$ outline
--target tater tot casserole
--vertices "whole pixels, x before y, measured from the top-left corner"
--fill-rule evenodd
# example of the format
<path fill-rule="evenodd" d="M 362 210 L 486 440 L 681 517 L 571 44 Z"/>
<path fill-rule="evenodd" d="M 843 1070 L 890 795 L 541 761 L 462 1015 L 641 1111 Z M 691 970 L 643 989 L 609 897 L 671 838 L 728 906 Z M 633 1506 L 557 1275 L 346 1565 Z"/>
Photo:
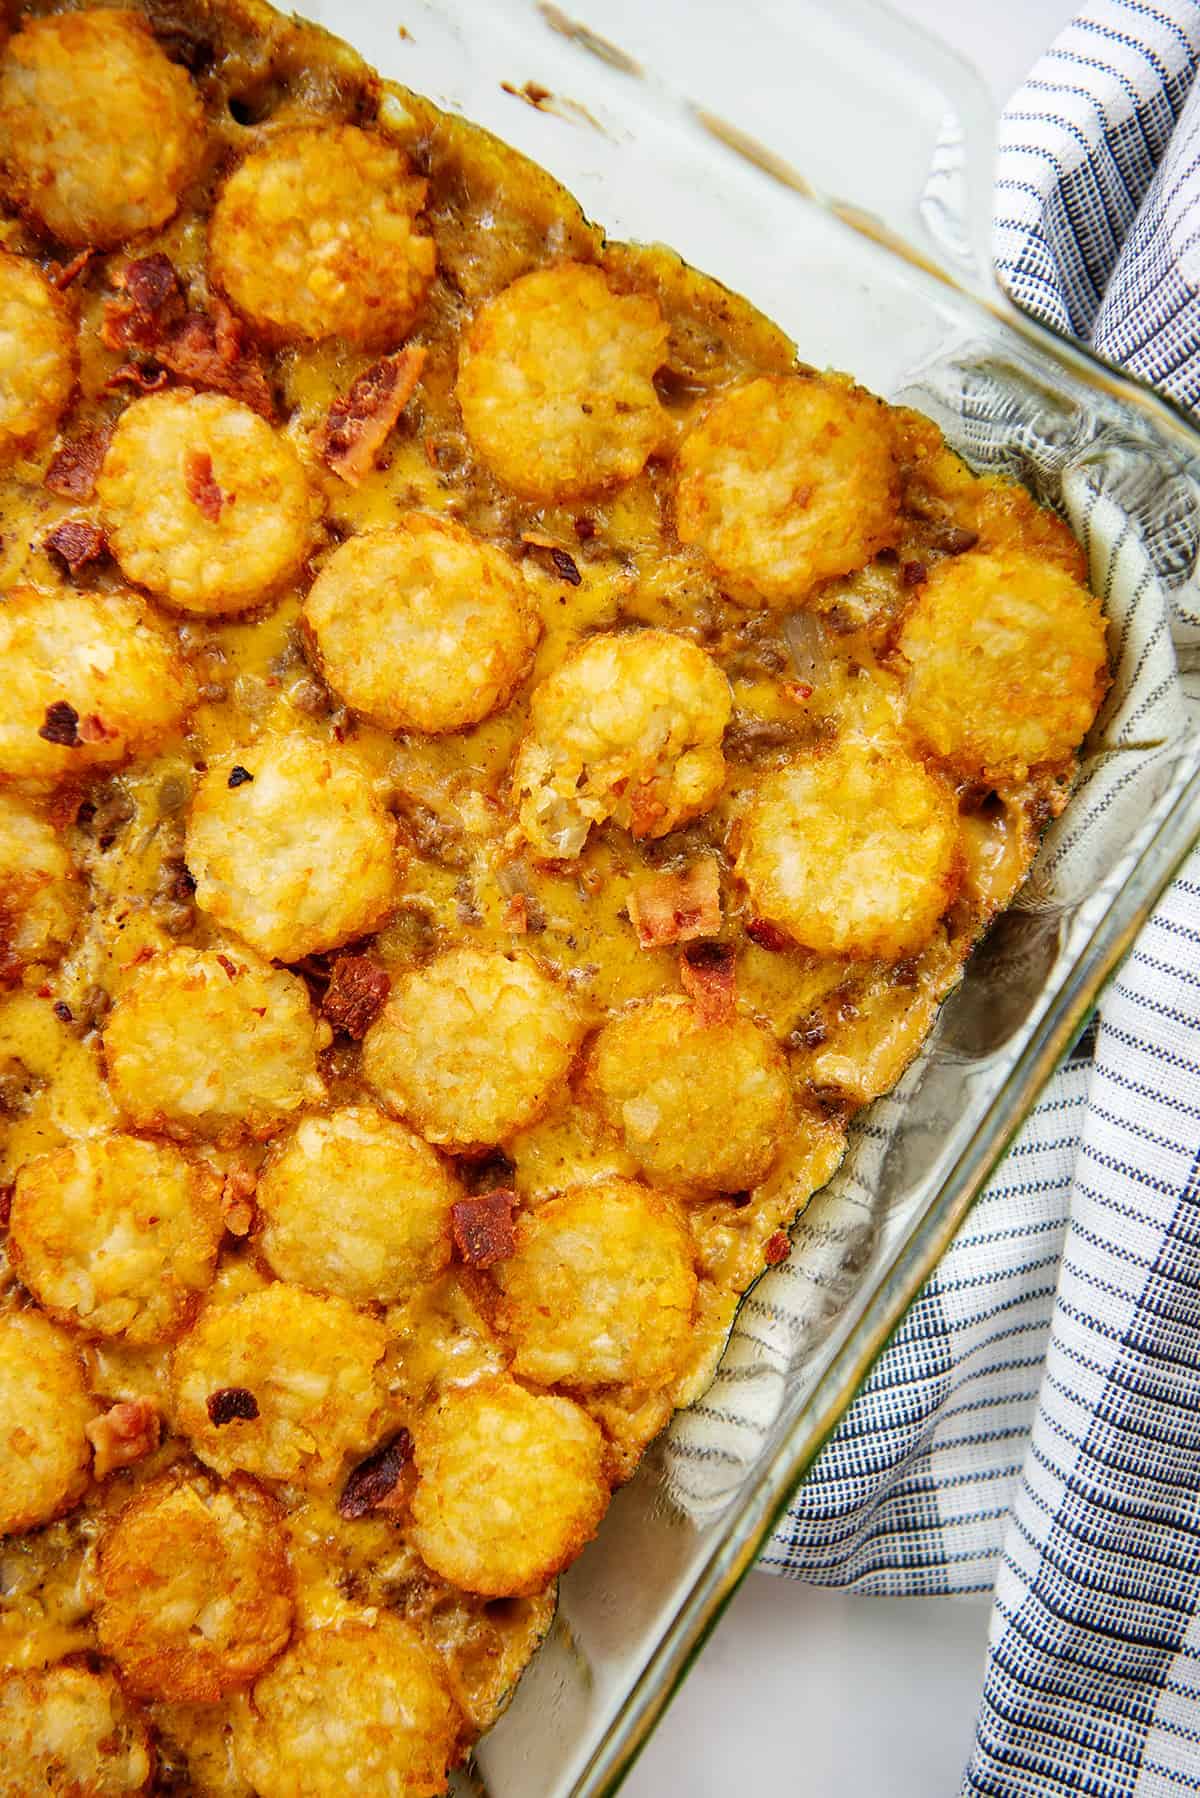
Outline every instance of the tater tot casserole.
<path fill-rule="evenodd" d="M 133 7 L 33 3 L 0 38 L 0 1006 L 0 1798 L 176 1793 L 205 1798 L 435 1798 L 498 1714 L 554 1617 L 555 1586 L 673 1411 L 705 1391 L 746 1288 L 788 1252 L 788 1226 L 837 1168 L 853 1113 L 895 1084 L 1065 801 L 1108 681 L 1106 625 L 1077 542 L 1021 488 L 970 472 L 927 419 L 808 365 L 769 319 L 664 248 L 613 243 L 548 175 L 480 129 L 377 77 L 342 43 L 255 0 L 160 0 Z"/>

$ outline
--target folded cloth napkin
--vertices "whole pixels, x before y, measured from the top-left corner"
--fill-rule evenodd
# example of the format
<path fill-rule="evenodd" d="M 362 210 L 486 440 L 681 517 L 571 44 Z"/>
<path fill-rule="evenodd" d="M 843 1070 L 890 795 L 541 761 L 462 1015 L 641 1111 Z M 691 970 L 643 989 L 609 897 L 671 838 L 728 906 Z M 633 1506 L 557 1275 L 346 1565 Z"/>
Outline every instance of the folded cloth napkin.
<path fill-rule="evenodd" d="M 1003 1798 L 1064 1793 L 1127 1798 L 1200 1790 L 1200 851 L 1168 892 L 1100 1006 L 1092 1056 L 1062 1068 L 779 1526 L 763 1566 L 814 1581 L 891 1595 L 995 1591 L 987 1671 L 964 1793 Z M 1200 406 L 1200 5 L 1188 0 L 1094 0 L 1058 38 L 1004 114 L 997 170 L 996 266 L 1019 305 L 1154 383 L 1184 407 Z M 1090 550 L 1093 580 L 1117 588 L 1124 556 L 1144 555 L 1162 619 L 1143 634 L 1149 656 L 1166 638 L 1180 704 L 1198 701 L 1200 487 L 1145 485 L 1122 493 L 1124 522 L 1102 517 L 1103 479 L 1086 493 L 1064 481 L 1059 499 Z M 1037 444 L 1037 417 L 1017 418 L 1043 476 L 1054 458 L 1054 442 Z M 1138 576 L 1119 630 L 1139 617 Z M 1147 706 L 1165 683 L 1141 680 Z"/>

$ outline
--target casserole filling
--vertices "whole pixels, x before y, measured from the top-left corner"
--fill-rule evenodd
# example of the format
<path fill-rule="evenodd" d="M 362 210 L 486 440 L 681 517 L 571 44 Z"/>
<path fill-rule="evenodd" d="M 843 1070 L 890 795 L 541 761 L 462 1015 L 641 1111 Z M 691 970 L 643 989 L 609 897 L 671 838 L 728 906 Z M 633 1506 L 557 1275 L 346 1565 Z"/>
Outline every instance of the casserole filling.
<path fill-rule="evenodd" d="M 1107 687 L 1106 627 L 1077 543 L 1021 489 L 969 473 L 928 420 L 803 365 L 779 328 L 667 250 L 610 243 L 549 176 L 475 127 L 377 79 L 346 46 L 253 0 L 59 11 L 36 0 L 0 50 L 0 657 L 0 1165 L 6 1257 L 0 1300 L 0 1794 L 162 1792 L 284 1798 L 354 1788 L 431 1798 L 499 1711 L 553 1616 L 554 1586 L 674 1408 L 704 1391 L 742 1293 L 788 1250 L 787 1227 L 839 1164 L 850 1117 L 903 1073 L 981 933 L 1019 887 Z"/>

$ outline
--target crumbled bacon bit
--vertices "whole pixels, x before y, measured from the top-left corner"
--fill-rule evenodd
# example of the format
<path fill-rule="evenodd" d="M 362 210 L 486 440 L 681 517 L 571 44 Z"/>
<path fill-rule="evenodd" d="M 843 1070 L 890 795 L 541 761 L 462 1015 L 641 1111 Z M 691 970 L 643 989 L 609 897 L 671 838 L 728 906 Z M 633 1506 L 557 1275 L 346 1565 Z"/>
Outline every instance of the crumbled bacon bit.
<path fill-rule="evenodd" d="M 525 934 L 529 927 L 529 921 L 526 896 L 518 892 L 507 901 L 503 916 L 504 928 L 516 934 Z"/>
<path fill-rule="evenodd" d="M 254 777 L 252 773 L 239 763 L 232 768 L 228 777 L 227 786 L 231 790 L 253 781 Z"/>
<path fill-rule="evenodd" d="M 341 955 L 333 963 L 328 987 L 321 1003 L 322 1013 L 334 1027 L 355 1040 L 361 1040 L 387 1000 L 391 984 L 389 975 L 381 965 L 367 955 Z"/>
<path fill-rule="evenodd" d="M 573 527 L 578 540 L 582 543 L 589 542 L 597 535 L 598 527 L 593 519 L 585 515 L 574 518 Z"/>
<path fill-rule="evenodd" d="M 14 1192 L 14 1185 L 10 1183 L 0 1187 L 0 1228 L 7 1229 L 10 1223 L 11 1209 Z"/>
<path fill-rule="evenodd" d="M 517 1194 L 510 1188 L 496 1188 L 484 1194 L 455 1202 L 451 1208 L 453 1240 L 459 1255 L 468 1266 L 486 1268 L 512 1255 L 515 1248 L 514 1208 Z"/>
<path fill-rule="evenodd" d="M 155 315 L 160 313 L 172 303 L 182 301 L 182 287 L 177 273 L 169 258 L 161 251 L 147 257 L 134 260 L 127 266 L 121 283 L 136 309 L 142 314 Z"/>
<path fill-rule="evenodd" d="M 76 501 L 85 501 L 93 497 L 96 479 L 108 445 L 109 432 L 96 429 L 67 440 L 51 459 L 43 483 L 48 490 L 64 498 Z"/>
<path fill-rule="evenodd" d="M 133 1464 L 156 1450 L 161 1438 L 162 1422 L 156 1402 L 148 1397 L 119 1402 L 84 1426 L 93 1448 L 94 1472 L 98 1479 L 117 1469 Z"/>
<path fill-rule="evenodd" d="M 169 374 L 194 386 L 219 391 L 241 400 L 270 419 L 276 410 L 259 352 L 247 339 L 243 325 L 218 295 L 211 299 L 211 313 L 186 312 L 182 284 L 170 260 L 160 253 L 131 263 L 124 272 L 121 297 L 107 302 L 100 334 L 109 349 L 130 349 L 150 357 L 158 369 L 151 373 L 129 362 L 110 379 L 114 382 L 128 380 L 144 388 L 164 385 Z"/>
<path fill-rule="evenodd" d="M 232 981 L 236 979 L 238 971 L 236 966 L 231 959 L 223 954 L 217 954 L 216 959 L 229 979 Z"/>
<path fill-rule="evenodd" d="M 680 959 L 680 979 L 684 990 L 691 1000 L 703 1024 L 727 1023 L 734 1015 L 736 1007 L 736 982 L 734 949 L 728 944 L 701 943 L 685 950 Z"/>
<path fill-rule="evenodd" d="M 72 575 L 87 563 L 99 559 L 106 549 L 106 540 L 103 532 L 97 525 L 85 520 L 68 519 L 61 522 L 44 538 L 44 548 L 60 558 Z"/>
<path fill-rule="evenodd" d="M 51 277 L 53 285 L 61 291 L 69 287 L 83 271 L 96 251 L 90 247 L 82 250 L 63 265 L 51 265 L 53 272 Z"/>
<path fill-rule="evenodd" d="M 627 903 L 628 914 L 642 948 L 655 948 L 715 935 L 721 927 L 721 908 L 718 864 L 715 857 L 705 856 L 690 864 L 683 873 L 657 872 L 632 887 Z"/>
<path fill-rule="evenodd" d="M 276 408 L 261 357 L 232 313 L 213 300 L 215 319 L 204 314 L 190 313 L 154 348 L 154 357 L 183 382 L 221 392 L 243 402 L 264 417 L 274 419 Z"/>
<path fill-rule="evenodd" d="M 793 703 L 804 703 L 812 698 L 814 688 L 810 683 L 801 681 L 786 681 L 781 684 L 780 690 L 784 697 Z"/>
<path fill-rule="evenodd" d="M 901 585 L 905 587 L 911 587 L 919 585 L 926 580 L 928 572 L 927 565 L 923 562 L 916 560 L 907 560 L 901 563 L 900 572 Z"/>
<path fill-rule="evenodd" d="M 773 1233 L 764 1246 L 764 1258 L 767 1266 L 776 1266 L 787 1260 L 791 1247 L 789 1239 L 786 1233 L 781 1230 Z"/>
<path fill-rule="evenodd" d="M 83 740 L 78 731 L 79 713 L 67 701 L 56 701 L 46 708 L 43 723 L 36 734 L 45 741 L 67 748 L 78 748 Z"/>
<path fill-rule="evenodd" d="M 230 1387 L 218 1389 L 209 1394 L 206 1403 L 209 1418 L 214 1426 L 221 1427 L 235 1420 L 253 1421 L 259 1417 L 259 1406 L 254 1394 L 245 1388 Z"/>
<path fill-rule="evenodd" d="M 759 947 L 772 952 L 785 952 L 794 946 L 792 940 L 787 934 L 772 923 L 764 919 L 750 919 L 745 926 L 745 935 Z"/>
<path fill-rule="evenodd" d="M 226 498 L 214 477 L 211 456 L 208 452 L 193 448 L 186 453 L 184 464 L 185 485 L 190 499 L 205 518 L 213 524 L 218 523 Z"/>
<path fill-rule="evenodd" d="M 69 1005 L 60 1000 L 55 1002 L 52 1009 L 59 1022 L 68 1023 L 72 1022 L 72 1013 Z"/>
<path fill-rule="evenodd" d="M 332 471 L 353 488 L 358 486 L 374 467 L 380 450 L 418 384 L 428 354 L 423 347 L 411 346 L 376 363 L 356 379 L 346 394 L 334 401 L 319 436 L 318 451 Z"/>
<path fill-rule="evenodd" d="M 406 1509 L 415 1488 L 416 1477 L 411 1434 L 402 1428 L 397 1434 L 370 1454 L 351 1471 L 338 1502 L 338 1513 L 345 1520 L 356 1520 L 375 1510 L 393 1513 Z"/>

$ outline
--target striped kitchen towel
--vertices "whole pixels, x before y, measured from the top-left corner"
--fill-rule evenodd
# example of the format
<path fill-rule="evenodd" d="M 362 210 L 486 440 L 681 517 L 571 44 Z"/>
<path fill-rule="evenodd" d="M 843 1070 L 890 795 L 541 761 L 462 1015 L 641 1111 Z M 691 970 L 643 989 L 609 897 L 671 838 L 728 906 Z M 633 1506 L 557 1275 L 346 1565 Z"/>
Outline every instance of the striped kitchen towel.
<path fill-rule="evenodd" d="M 1100 1007 L 1092 1057 L 1075 1057 L 1056 1078 L 781 1524 L 763 1564 L 813 1581 L 891 1595 L 995 1591 L 987 1672 L 964 1793 L 1002 1798 L 1066 1794 L 1136 1798 L 1200 1790 L 1200 851 L 1168 892 Z M 1018 304 L 1152 382 L 1186 408 L 1200 405 L 1200 6 L 1189 0 L 1094 0 L 1058 38 L 1004 114 L 998 167 L 996 253 L 999 276 Z M 1065 446 L 1021 398 L 974 405 L 989 375 L 961 375 L 966 448 L 984 463 L 1016 455 L 1081 534 L 1115 623 L 1127 693 L 1127 741 L 1153 742 L 1163 706 L 1200 709 L 1199 476 L 1137 481 L 1119 447 Z M 1119 773 L 1089 766 L 1077 804 L 1100 806 L 1120 803 Z M 780 1270 L 779 1304 L 789 1304 L 786 1270 Z"/>

